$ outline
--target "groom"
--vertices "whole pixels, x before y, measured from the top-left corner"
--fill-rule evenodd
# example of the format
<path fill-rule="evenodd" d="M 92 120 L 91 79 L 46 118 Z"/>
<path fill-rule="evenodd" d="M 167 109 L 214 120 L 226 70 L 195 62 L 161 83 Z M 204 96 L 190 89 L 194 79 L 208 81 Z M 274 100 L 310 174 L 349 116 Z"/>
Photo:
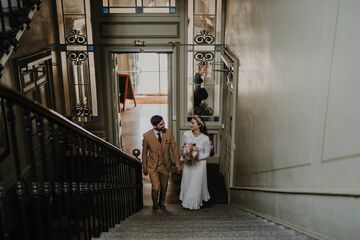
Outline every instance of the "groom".
<path fill-rule="evenodd" d="M 154 128 L 143 134 L 143 148 L 142 152 L 143 172 L 146 177 L 148 174 L 152 185 L 152 193 L 153 209 L 165 208 L 164 204 L 168 183 L 169 174 L 171 166 L 170 152 L 171 150 L 172 157 L 176 165 L 176 169 L 178 173 L 181 171 L 181 167 L 176 143 L 171 131 L 165 128 L 165 124 L 163 118 L 158 115 L 153 115 L 150 121 L 153 127 Z"/>

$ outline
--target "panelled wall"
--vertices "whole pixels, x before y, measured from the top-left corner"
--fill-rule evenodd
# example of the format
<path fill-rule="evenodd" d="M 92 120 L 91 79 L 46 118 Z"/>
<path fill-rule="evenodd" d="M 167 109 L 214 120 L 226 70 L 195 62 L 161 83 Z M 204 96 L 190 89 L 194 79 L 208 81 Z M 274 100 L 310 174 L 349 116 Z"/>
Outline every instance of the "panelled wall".
<path fill-rule="evenodd" d="M 35 13 L 30 24 L 30 29 L 25 31 L 21 38 L 16 52 L 13 52 L 10 58 L 5 65 L 0 82 L 10 87 L 17 88 L 20 84 L 17 78 L 17 72 L 15 62 L 17 59 L 27 57 L 47 49 L 51 50 L 52 56 L 52 61 L 53 81 L 55 92 L 54 91 L 55 105 L 57 111 L 62 113 L 63 111 L 62 101 L 63 97 L 61 79 L 59 75 L 60 69 L 58 62 L 56 51 L 57 35 L 57 30 L 56 11 L 54 2 L 50 0 L 43 0 L 40 6 L 40 10 L 35 12 Z"/>
<path fill-rule="evenodd" d="M 359 20 L 360 1 L 354 0 L 274 0 L 269 1 L 253 0 L 227 0 L 226 27 L 225 40 L 228 47 L 237 57 L 240 63 L 237 102 L 235 156 L 233 186 L 231 193 L 231 202 L 290 225 L 324 239 L 357 239 L 360 225 L 360 128 L 360 67 L 360 31 L 358 26 Z"/>

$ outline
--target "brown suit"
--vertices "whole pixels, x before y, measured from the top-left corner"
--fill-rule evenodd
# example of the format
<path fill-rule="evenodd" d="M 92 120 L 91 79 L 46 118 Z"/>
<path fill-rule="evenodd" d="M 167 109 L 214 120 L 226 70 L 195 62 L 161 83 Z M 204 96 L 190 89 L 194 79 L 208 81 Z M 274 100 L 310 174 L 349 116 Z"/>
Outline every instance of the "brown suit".
<path fill-rule="evenodd" d="M 173 159 L 175 162 L 177 169 L 180 169 L 180 164 L 178 151 L 176 142 L 170 130 L 165 129 L 162 134 L 162 139 L 161 144 L 155 134 L 153 128 L 143 135 L 143 146 L 142 157 L 144 174 L 148 172 L 152 186 L 152 195 L 154 203 L 157 202 L 157 195 L 160 189 L 160 196 L 159 205 L 163 205 L 165 201 L 165 197 L 167 189 L 169 174 L 171 167 L 171 153 Z"/>

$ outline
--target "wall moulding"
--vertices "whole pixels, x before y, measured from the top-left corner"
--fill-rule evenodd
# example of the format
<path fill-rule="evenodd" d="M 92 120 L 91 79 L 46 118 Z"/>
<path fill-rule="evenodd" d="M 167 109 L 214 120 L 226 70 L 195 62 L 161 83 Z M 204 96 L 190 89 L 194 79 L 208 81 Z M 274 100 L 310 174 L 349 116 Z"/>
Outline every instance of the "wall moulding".
<path fill-rule="evenodd" d="M 286 194 L 307 195 L 315 195 L 332 196 L 347 197 L 351 197 L 360 198 L 360 191 L 356 190 L 352 191 L 328 190 L 322 190 L 306 189 L 302 189 L 280 188 L 272 188 L 250 187 L 243 187 L 235 186 L 230 188 L 231 190 L 240 191 L 253 191 L 262 192 L 275 193 Z"/>

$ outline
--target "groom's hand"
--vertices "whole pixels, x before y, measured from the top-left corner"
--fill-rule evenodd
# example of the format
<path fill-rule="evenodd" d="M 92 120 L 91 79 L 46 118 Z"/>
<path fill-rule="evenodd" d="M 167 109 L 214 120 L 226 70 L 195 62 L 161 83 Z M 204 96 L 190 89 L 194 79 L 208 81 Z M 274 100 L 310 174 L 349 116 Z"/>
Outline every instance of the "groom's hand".
<path fill-rule="evenodd" d="M 182 171 L 182 167 L 183 166 L 179 165 L 177 166 L 176 167 L 177 172 L 179 175 Z"/>

